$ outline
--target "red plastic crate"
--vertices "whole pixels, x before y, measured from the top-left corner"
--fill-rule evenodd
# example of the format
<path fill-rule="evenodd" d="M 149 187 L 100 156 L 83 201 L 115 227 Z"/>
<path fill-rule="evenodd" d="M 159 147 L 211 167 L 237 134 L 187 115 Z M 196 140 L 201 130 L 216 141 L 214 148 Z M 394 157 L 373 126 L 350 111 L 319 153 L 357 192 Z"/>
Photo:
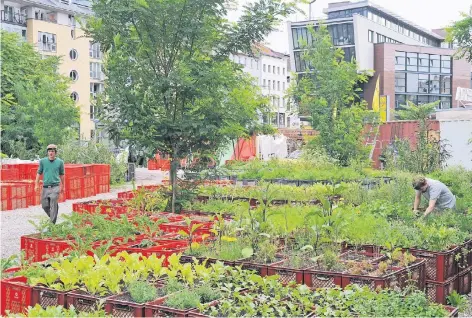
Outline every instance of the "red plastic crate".
<path fill-rule="evenodd" d="M 95 176 L 90 174 L 83 177 L 82 179 L 83 197 L 85 198 L 90 197 L 96 195 Z"/>
<path fill-rule="evenodd" d="M 77 291 L 72 291 L 67 293 L 66 301 L 67 303 L 67 307 L 73 306 L 78 312 L 84 312 L 88 313 L 96 311 L 101 301 L 104 302 L 110 296 L 100 297 L 96 296 L 80 290 L 75 290 Z"/>
<path fill-rule="evenodd" d="M 158 299 L 148 303 L 144 304 L 144 311 L 145 317 L 195 317 L 189 312 L 196 310 L 196 308 L 193 308 L 185 310 L 181 310 L 164 306 L 164 304 L 168 296 L 165 296 Z"/>
<path fill-rule="evenodd" d="M 459 273 L 458 278 L 458 292 L 461 294 L 467 295 L 471 292 L 472 272 L 472 266 L 468 268 Z"/>
<path fill-rule="evenodd" d="M 426 260 L 426 279 L 431 281 L 440 282 L 445 282 L 450 278 L 455 277 L 458 273 L 458 263 L 455 258 L 456 254 L 460 252 L 460 247 L 456 247 L 444 252 L 436 252 L 424 250 L 416 249 L 410 249 L 411 254 L 416 257 L 421 258 Z"/>
<path fill-rule="evenodd" d="M 32 287 L 26 284 L 27 280 L 26 277 L 21 276 L 12 278 L 4 279 L 0 281 L 1 302 L 0 303 L 0 314 L 4 317 L 6 314 L 5 310 L 9 310 L 11 314 L 12 313 L 21 313 L 25 314 L 27 310 L 28 306 L 32 306 Z"/>
<path fill-rule="evenodd" d="M 22 164 L 18 164 L 19 174 L 19 179 L 22 180 L 35 180 L 39 166 L 39 163 L 20 163 Z"/>
<path fill-rule="evenodd" d="M 7 210 L 11 210 L 28 207 L 28 184 L 22 183 L 16 183 L 10 182 L 12 183 L 4 183 L 0 184 L 1 192 L 1 210 L 3 211 Z"/>
<path fill-rule="evenodd" d="M 188 235 L 189 231 L 189 226 L 183 221 L 179 221 L 181 222 L 168 223 L 164 223 L 159 225 L 160 230 L 164 232 L 165 233 L 178 233 L 179 231 L 183 231 L 187 233 Z M 192 234 L 196 235 L 199 235 L 210 234 L 210 230 L 213 224 L 212 222 L 204 222 L 206 223 L 193 221 L 192 222 L 190 226 L 193 226 L 193 224 L 202 224 L 204 225 L 200 227 Z"/>
<path fill-rule="evenodd" d="M 263 277 L 267 276 L 269 271 L 269 268 L 277 266 L 285 262 L 285 259 L 281 258 L 276 261 L 270 264 L 261 264 L 255 263 L 249 259 L 244 259 L 233 262 L 235 266 L 241 266 L 242 269 L 255 271 L 255 273 Z"/>
<path fill-rule="evenodd" d="M 324 271 L 312 269 L 308 269 L 303 271 L 303 283 L 309 287 L 314 289 L 319 288 L 327 288 L 342 287 L 342 274 L 335 272 Z"/>
<path fill-rule="evenodd" d="M 50 306 L 61 306 L 66 308 L 67 300 L 67 295 L 68 291 L 60 291 L 41 286 L 34 286 L 32 292 L 32 306 L 38 304 L 45 309 Z"/>
<path fill-rule="evenodd" d="M 105 305 L 105 310 L 107 314 L 116 317 L 144 317 L 144 304 L 140 304 L 132 302 L 122 300 L 118 299 L 124 295 L 122 294 L 117 295 L 107 298 Z"/>
<path fill-rule="evenodd" d="M 159 170 L 160 168 L 160 160 L 152 159 L 148 159 L 148 170 Z"/>
<path fill-rule="evenodd" d="M 430 301 L 445 305 L 447 301 L 447 297 L 454 291 L 458 291 L 458 277 L 457 275 L 445 282 L 426 281 L 426 293 Z"/>
<path fill-rule="evenodd" d="M 61 241 L 49 239 L 42 239 L 36 234 L 31 235 L 21 236 L 20 241 L 21 250 L 25 252 L 26 259 L 35 262 L 43 261 L 46 255 L 52 255 L 60 253 L 68 254 L 66 253 L 71 247 L 72 241 Z"/>
<path fill-rule="evenodd" d="M 73 177 L 67 176 L 65 179 L 65 183 L 66 183 L 65 187 L 66 195 L 66 199 L 76 199 L 83 198 L 82 178 L 80 177 Z"/>
<path fill-rule="evenodd" d="M 101 200 L 82 202 L 72 204 L 72 210 L 77 213 L 96 213 L 99 208 L 99 213 L 103 214 L 107 214 L 113 217 L 118 217 L 123 214 L 127 214 L 130 212 L 130 208 L 124 204 L 126 204 L 124 200 L 119 199 L 117 200 Z"/>
<path fill-rule="evenodd" d="M 19 170 L 14 168 L 6 169 L 2 168 L 0 172 L 0 180 L 3 181 L 18 181 L 19 179 Z"/>

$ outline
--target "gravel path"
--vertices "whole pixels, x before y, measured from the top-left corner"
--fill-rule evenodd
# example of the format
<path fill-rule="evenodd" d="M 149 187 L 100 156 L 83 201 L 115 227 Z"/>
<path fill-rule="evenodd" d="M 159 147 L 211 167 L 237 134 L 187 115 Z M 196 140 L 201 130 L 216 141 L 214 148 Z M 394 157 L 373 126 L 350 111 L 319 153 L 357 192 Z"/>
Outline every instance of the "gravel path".
<path fill-rule="evenodd" d="M 42 218 L 48 218 L 41 206 L 31 206 L 27 208 L 0 212 L 0 227 L 1 231 L 0 240 L 1 259 L 20 252 L 20 236 L 36 233 L 35 227 L 27 221 L 30 220 L 37 221 Z M 101 199 L 112 199 L 117 197 L 117 193 L 123 191 L 131 190 L 133 186 L 130 182 L 121 186 L 112 188 L 111 192 L 101 194 L 91 197 L 67 201 L 59 204 L 59 216 L 58 221 L 61 222 L 61 214 L 72 214 L 72 203 Z M 160 183 L 167 174 L 160 171 L 147 170 L 146 168 L 136 168 L 136 186 L 143 185 L 156 184 Z"/>

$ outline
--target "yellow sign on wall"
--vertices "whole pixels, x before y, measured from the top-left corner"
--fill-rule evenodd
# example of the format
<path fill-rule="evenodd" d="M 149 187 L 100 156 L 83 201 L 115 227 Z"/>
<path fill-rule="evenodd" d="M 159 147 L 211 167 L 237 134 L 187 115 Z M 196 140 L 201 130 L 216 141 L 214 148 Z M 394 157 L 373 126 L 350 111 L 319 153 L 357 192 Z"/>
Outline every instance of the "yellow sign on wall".
<path fill-rule="evenodd" d="M 380 122 L 382 122 L 382 123 L 387 121 L 387 96 L 383 95 L 385 96 L 380 96 L 379 108 L 380 116 Z"/>
<path fill-rule="evenodd" d="M 379 102 L 380 96 L 379 81 L 379 77 L 377 77 L 375 90 L 373 95 L 372 106 L 372 110 L 375 112 L 379 112 Z"/>

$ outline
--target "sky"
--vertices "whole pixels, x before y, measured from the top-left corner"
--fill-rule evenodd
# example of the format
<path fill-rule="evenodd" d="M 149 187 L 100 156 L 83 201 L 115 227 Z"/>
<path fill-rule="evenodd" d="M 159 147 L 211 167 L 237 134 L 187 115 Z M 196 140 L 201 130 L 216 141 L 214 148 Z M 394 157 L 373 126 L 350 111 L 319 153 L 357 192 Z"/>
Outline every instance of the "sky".
<path fill-rule="evenodd" d="M 450 25 L 452 21 L 460 20 L 460 12 L 464 12 L 468 13 L 469 9 L 472 4 L 472 0 L 373 0 L 373 2 L 379 5 L 428 30 L 440 28 Z M 308 5 L 303 5 L 302 8 L 306 13 L 306 17 L 299 13 L 292 16 L 278 26 L 279 31 L 271 33 L 266 40 L 266 44 L 271 48 L 282 53 L 289 53 L 287 25 L 286 21 L 300 21 L 307 20 L 308 12 Z M 339 0 L 317 0 L 312 6 L 312 17 L 324 17 L 322 10 L 328 6 L 328 3 L 335 2 L 343 2 Z M 232 12 L 229 17 L 230 21 L 238 17 L 238 12 Z M 249 1 L 247 0 L 240 0 L 238 6 Z M 357 0 L 351 0 L 353 3 Z"/>

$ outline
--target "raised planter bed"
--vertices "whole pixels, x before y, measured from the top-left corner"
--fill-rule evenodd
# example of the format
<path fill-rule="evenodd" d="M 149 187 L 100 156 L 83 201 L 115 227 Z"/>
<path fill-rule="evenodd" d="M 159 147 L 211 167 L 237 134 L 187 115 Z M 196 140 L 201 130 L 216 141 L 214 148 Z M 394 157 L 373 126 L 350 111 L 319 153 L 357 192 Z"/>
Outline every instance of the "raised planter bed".
<path fill-rule="evenodd" d="M 426 260 L 426 279 L 431 281 L 440 282 L 444 282 L 458 274 L 458 264 L 455 258 L 456 254 L 460 252 L 460 247 L 456 247 L 444 252 L 436 252 L 418 249 L 409 249 L 412 255 Z"/>
<path fill-rule="evenodd" d="M 20 241 L 21 250 L 25 251 L 25 255 L 26 259 L 36 262 L 43 261 L 45 255 L 53 255 L 61 253 L 66 254 L 68 253 L 66 252 L 72 248 L 72 241 L 68 240 L 59 240 L 40 238 L 38 234 L 29 235 L 21 236 Z"/>
<path fill-rule="evenodd" d="M 164 305 L 165 302 L 168 296 L 163 297 L 158 299 L 154 301 L 146 303 L 144 306 L 144 311 L 145 317 L 191 317 L 190 312 L 197 308 L 193 308 L 184 310 L 173 308 L 168 307 Z"/>
<path fill-rule="evenodd" d="M 32 292 L 32 306 L 38 304 L 45 309 L 49 306 L 62 306 L 67 309 L 67 293 L 70 291 L 60 291 L 52 289 L 42 286 L 34 286 Z"/>
<path fill-rule="evenodd" d="M 139 304 L 132 301 L 128 293 L 122 293 L 124 294 L 116 295 L 112 296 L 106 299 L 105 304 L 105 310 L 107 314 L 116 317 L 144 317 L 144 304 Z"/>
<path fill-rule="evenodd" d="M 251 270 L 255 271 L 255 273 L 263 277 L 268 275 L 269 266 L 270 267 L 276 266 L 281 264 L 286 260 L 282 257 L 277 257 L 276 261 L 269 264 L 260 264 L 253 261 L 253 258 L 244 259 L 240 260 L 234 262 L 234 266 L 241 266 L 242 269 L 247 270 Z"/>
<path fill-rule="evenodd" d="M 101 297 L 90 294 L 84 291 L 79 290 L 75 290 L 68 293 L 66 299 L 69 309 L 71 305 L 79 312 L 87 312 L 87 313 L 96 311 L 99 307 L 101 301 L 106 301 L 107 297 L 108 298 L 112 296 L 107 296 Z"/>
<path fill-rule="evenodd" d="M 426 293 L 430 301 L 445 305 L 447 301 L 447 296 L 449 296 L 454 290 L 458 291 L 458 284 L 459 280 L 457 274 L 455 277 L 451 278 L 445 282 L 426 281 Z"/>
<path fill-rule="evenodd" d="M 21 313 L 25 314 L 27 310 L 28 306 L 32 306 L 32 286 L 27 285 L 27 281 L 26 277 L 19 276 L 19 277 L 8 278 L 0 280 L 0 296 L 1 300 L 0 305 L 0 315 L 5 317 L 7 309 L 11 314 Z"/>
<path fill-rule="evenodd" d="M 401 268 L 391 267 L 390 270 L 391 272 L 381 276 L 372 276 L 368 274 L 360 275 L 351 274 L 345 273 L 342 274 L 342 286 L 343 288 L 351 284 L 356 284 L 362 286 L 368 286 L 371 290 L 375 290 L 378 288 L 401 288 L 404 283 L 402 278 L 407 268 Z"/>
<path fill-rule="evenodd" d="M 466 269 L 462 271 L 458 274 L 458 292 L 461 294 L 467 295 L 467 294 L 471 293 L 472 273 L 472 266 L 471 266 Z"/>

